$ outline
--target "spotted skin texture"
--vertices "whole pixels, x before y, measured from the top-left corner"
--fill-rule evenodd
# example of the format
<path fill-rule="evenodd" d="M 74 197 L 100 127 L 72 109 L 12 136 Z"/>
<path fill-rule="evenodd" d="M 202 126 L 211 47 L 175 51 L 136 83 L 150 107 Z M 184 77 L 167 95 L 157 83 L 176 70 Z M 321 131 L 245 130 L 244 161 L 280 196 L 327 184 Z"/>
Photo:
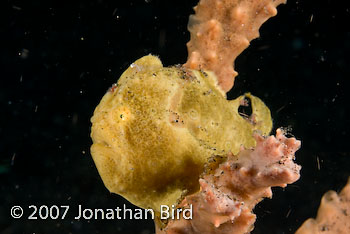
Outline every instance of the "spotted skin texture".
<path fill-rule="evenodd" d="M 106 93 L 97 107 L 91 120 L 92 124 L 91 136 L 93 141 L 91 152 L 98 170 L 106 187 L 112 192 L 123 196 L 135 205 L 145 208 L 151 208 L 156 212 L 160 211 L 160 205 L 168 205 L 179 204 L 185 195 L 192 194 L 199 190 L 199 176 L 203 171 L 204 165 L 213 154 L 225 155 L 229 153 L 237 154 L 241 147 L 250 148 L 254 147 L 256 142 L 252 134 L 257 131 L 264 135 L 268 135 L 272 126 L 270 111 L 261 100 L 249 93 L 229 102 L 224 92 L 217 84 L 216 76 L 211 72 L 191 70 L 180 67 L 164 67 L 157 57 L 149 55 L 134 62 L 122 75 L 116 84 Z M 251 118 L 242 117 L 238 112 L 238 108 L 247 96 L 251 101 L 253 112 Z"/>

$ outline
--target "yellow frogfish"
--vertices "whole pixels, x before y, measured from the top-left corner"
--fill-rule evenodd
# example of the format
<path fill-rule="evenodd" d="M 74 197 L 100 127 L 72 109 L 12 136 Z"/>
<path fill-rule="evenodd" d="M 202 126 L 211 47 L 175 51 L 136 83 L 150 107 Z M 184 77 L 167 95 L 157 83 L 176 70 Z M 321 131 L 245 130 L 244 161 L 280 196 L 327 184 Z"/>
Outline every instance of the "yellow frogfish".
<path fill-rule="evenodd" d="M 234 156 L 243 148 L 253 148 L 256 143 L 252 132 L 257 131 L 264 135 L 268 135 L 272 127 L 272 123 L 270 111 L 260 99 L 248 93 L 233 100 L 227 100 L 225 92 L 218 86 L 217 78 L 213 72 L 188 69 L 180 66 L 164 67 L 158 57 L 149 55 L 137 60 L 122 74 L 117 83 L 112 86 L 95 109 L 94 114 L 91 120 L 92 124 L 91 135 L 93 142 L 91 149 L 91 154 L 104 183 L 110 192 L 116 193 L 121 195 L 132 203 L 143 208 L 152 208 L 156 213 L 160 211 L 160 205 L 177 205 L 187 195 L 197 192 L 199 188 L 199 179 L 208 161 L 215 155 L 224 156 L 231 152 Z M 250 118 L 240 115 L 238 109 L 246 97 L 251 100 L 252 114 Z"/>

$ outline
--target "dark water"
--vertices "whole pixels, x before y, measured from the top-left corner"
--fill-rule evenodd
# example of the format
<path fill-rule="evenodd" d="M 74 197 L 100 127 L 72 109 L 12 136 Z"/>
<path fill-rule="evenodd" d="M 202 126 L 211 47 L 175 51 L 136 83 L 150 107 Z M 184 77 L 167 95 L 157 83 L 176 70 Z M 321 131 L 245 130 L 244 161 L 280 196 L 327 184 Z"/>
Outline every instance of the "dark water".
<path fill-rule="evenodd" d="M 13 1 L 1 1 L 0 42 L 1 83 L 0 88 L 0 232 L 5 234 L 14 233 L 144 233 L 153 233 L 153 224 L 151 220 L 75 220 L 76 210 L 79 204 L 89 208 L 114 208 L 125 204 L 130 208 L 136 208 L 122 198 L 107 191 L 102 183 L 89 153 L 91 142 L 89 135 L 90 127 L 89 121 L 95 107 L 107 89 L 134 60 L 148 53 L 159 55 L 165 65 L 184 63 L 187 56 L 185 44 L 190 37 L 186 29 L 188 17 L 197 1 L 109 1 L 105 0 L 85 1 Z M 292 2 L 280 7 L 278 16 L 271 19 L 261 28 L 261 38 L 252 42 L 250 47 L 236 60 L 236 69 L 239 73 L 234 89 L 228 94 L 231 99 L 247 91 L 263 99 L 271 109 L 275 126 L 291 127 L 293 135 L 302 140 L 302 148 L 297 153 L 297 162 L 303 166 L 301 179 L 285 189 L 275 189 L 274 200 L 266 200 L 257 206 L 258 219 L 254 233 L 293 233 L 307 217 L 315 216 L 322 194 L 330 189 L 341 190 L 350 174 L 349 126 L 350 30 L 350 3 L 321 0 Z M 48 219 L 28 220 L 28 216 L 34 211 L 28 205 L 42 206 L 69 205 L 70 209 L 65 219 Z M 11 219 L 10 210 L 15 204 L 24 207 L 24 216 L 20 219 Z"/>

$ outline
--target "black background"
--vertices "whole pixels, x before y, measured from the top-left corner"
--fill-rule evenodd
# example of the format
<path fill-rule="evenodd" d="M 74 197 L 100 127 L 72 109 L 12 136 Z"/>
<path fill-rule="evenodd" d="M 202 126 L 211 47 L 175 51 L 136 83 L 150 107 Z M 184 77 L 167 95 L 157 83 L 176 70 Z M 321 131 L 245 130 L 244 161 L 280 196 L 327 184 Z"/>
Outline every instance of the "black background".
<path fill-rule="evenodd" d="M 2 0 L 0 8 L 0 83 L 0 232 L 5 234 L 14 233 L 153 233 L 153 224 L 152 220 L 77 221 L 73 219 L 78 204 L 91 208 L 113 208 L 127 204 L 131 209 L 135 207 L 117 195 L 110 194 L 102 183 L 90 155 L 90 119 L 94 109 L 107 89 L 134 60 L 149 53 L 159 55 L 165 65 L 180 64 L 186 62 L 187 52 L 185 44 L 190 38 L 186 28 L 189 15 L 197 2 L 188 0 L 166 1 L 155 0 L 137 1 L 97 0 L 63 1 L 43 0 L 21 1 Z M 285 189 L 274 189 L 274 199 L 264 201 L 255 208 L 258 218 L 254 233 L 293 233 L 307 217 L 315 216 L 322 194 L 331 188 L 339 192 L 350 175 L 349 130 L 349 96 L 350 10 L 348 1 L 317 0 L 296 2 L 291 0 L 287 4 L 279 7 L 279 14 L 262 25 L 260 38 L 253 41 L 250 46 L 236 61 L 236 69 L 239 73 L 234 87 L 228 96 L 234 98 L 248 91 L 263 99 L 272 111 L 275 127 L 290 127 L 297 138 L 302 140 L 302 147 L 297 153 L 297 162 L 303 166 L 301 179 Z M 71 205 L 71 213 L 63 220 L 27 220 L 30 205 Z M 18 220 L 10 218 L 10 208 L 14 205 L 21 205 L 25 210 L 25 216 Z"/>

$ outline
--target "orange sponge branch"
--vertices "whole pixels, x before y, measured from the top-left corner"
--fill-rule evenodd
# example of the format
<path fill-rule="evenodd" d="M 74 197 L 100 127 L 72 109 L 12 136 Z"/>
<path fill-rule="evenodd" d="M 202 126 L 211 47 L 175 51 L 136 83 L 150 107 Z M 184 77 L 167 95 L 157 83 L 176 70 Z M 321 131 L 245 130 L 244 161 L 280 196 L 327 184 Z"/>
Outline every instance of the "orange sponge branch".
<path fill-rule="evenodd" d="M 269 18 L 276 15 L 277 11 L 276 6 L 287 1 L 283 0 L 200 0 L 199 4 L 194 9 L 196 14 L 190 16 L 188 28 L 191 34 L 191 40 L 187 43 L 188 53 L 188 59 L 184 66 L 188 68 L 199 70 L 201 69 L 213 71 L 218 78 L 218 82 L 222 89 L 227 92 L 234 86 L 234 80 L 238 73 L 234 69 L 233 65 L 236 58 L 243 50 L 249 46 L 250 41 L 258 37 L 260 26 Z"/>

